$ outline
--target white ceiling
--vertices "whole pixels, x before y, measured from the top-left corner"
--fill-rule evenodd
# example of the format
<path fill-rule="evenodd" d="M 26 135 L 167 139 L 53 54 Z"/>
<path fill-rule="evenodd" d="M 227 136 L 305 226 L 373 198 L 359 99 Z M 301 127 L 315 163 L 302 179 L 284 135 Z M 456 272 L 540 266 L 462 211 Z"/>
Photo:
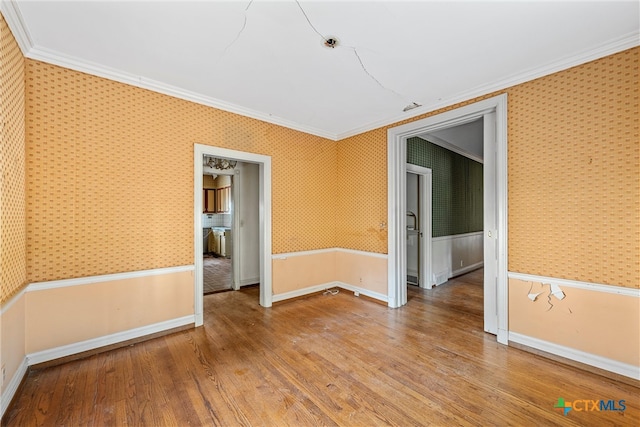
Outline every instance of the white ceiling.
<path fill-rule="evenodd" d="M 32 1 L 2 2 L 2 11 L 26 56 L 191 100 L 333 139 L 339 139 L 592 60 L 639 44 L 639 1 L 585 1 L 486 2 L 476 1 L 300 1 L 259 1 L 96 1 Z M 324 37 L 335 36 L 340 42 L 335 49 L 327 48 L 312 26 Z M 414 101 L 423 106 L 405 113 L 403 108 Z"/>
<path fill-rule="evenodd" d="M 484 156 L 484 130 L 483 119 L 482 117 L 473 121 L 452 127 L 434 131 L 418 136 L 425 140 L 471 158 L 482 163 Z"/>

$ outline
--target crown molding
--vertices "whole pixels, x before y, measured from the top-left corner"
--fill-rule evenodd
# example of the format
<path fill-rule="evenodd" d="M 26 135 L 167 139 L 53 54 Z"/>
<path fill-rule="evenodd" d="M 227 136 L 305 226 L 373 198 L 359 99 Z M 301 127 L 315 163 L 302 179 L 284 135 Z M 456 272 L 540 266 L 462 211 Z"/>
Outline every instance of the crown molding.
<path fill-rule="evenodd" d="M 427 133 L 416 136 L 426 142 L 434 144 L 465 157 L 470 159 L 481 164 L 485 163 L 484 162 L 483 158 L 461 148 L 456 145 L 436 136 Z"/>
<path fill-rule="evenodd" d="M 335 141 L 336 135 L 321 129 L 304 125 L 266 113 L 223 101 L 158 81 L 122 71 L 96 63 L 65 55 L 55 51 L 35 46 L 25 56 L 31 59 L 37 60 L 126 84 L 185 100 L 276 125 Z"/>
<path fill-rule="evenodd" d="M 590 49 L 538 67 L 483 85 L 436 102 L 426 103 L 422 106 L 411 110 L 409 113 L 399 114 L 392 117 L 367 124 L 336 135 L 338 141 L 373 130 L 411 119 L 433 111 L 511 87 L 595 60 L 632 48 L 640 46 L 640 29 Z"/>
<path fill-rule="evenodd" d="M 125 72 L 96 63 L 67 55 L 35 45 L 22 16 L 17 2 L 10 0 L 0 0 L 0 10 L 25 57 L 111 80 L 189 101 L 287 128 L 309 134 L 336 141 L 336 134 L 317 128 L 300 124 L 296 122 L 220 100 L 141 76 Z"/>
<path fill-rule="evenodd" d="M 22 15 L 16 2 L 8 0 L 0 0 L 0 10 L 6 21 L 24 56 L 32 49 L 34 45 L 32 39 L 23 19 Z"/>
<path fill-rule="evenodd" d="M 339 141 L 343 139 L 414 118 L 439 109 L 498 91 L 604 57 L 640 45 L 640 29 L 577 54 L 483 85 L 447 98 L 427 103 L 407 113 L 400 114 L 384 119 L 368 123 L 340 133 L 334 133 L 318 128 L 301 124 L 263 112 L 247 108 L 154 80 L 62 54 L 58 52 L 35 46 L 20 12 L 17 2 L 10 0 L 0 0 L 0 9 L 25 57 L 45 62 L 138 87 L 258 120 L 335 141 Z"/>

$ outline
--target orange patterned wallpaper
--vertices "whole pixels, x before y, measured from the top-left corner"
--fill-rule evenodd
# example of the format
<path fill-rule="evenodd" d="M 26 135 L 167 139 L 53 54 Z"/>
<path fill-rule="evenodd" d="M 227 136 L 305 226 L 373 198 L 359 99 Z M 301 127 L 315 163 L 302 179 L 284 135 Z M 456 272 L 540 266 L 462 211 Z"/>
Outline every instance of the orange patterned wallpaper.
<path fill-rule="evenodd" d="M 640 49 L 636 48 L 509 89 L 509 267 L 512 271 L 592 282 L 634 287 L 640 287 L 640 172 L 639 97 L 638 58 Z"/>
<path fill-rule="evenodd" d="M 377 129 L 338 142 L 338 186 L 339 202 L 337 222 L 337 239 L 338 247 L 379 253 L 387 253 L 387 164 L 386 129 Z"/>
<path fill-rule="evenodd" d="M 639 47 L 507 89 L 508 97 L 509 241 L 509 271 L 630 287 L 640 287 L 640 192 L 638 70 Z M 339 247 L 387 253 L 387 239 L 382 232 L 375 233 L 381 218 L 386 217 L 386 161 L 387 127 L 339 141 L 339 167 L 340 197 L 337 241 Z M 393 127 L 484 99 L 497 94 L 491 94 L 390 126 Z M 365 164 L 352 165 L 362 158 Z"/>
<path fill-rule="evenodd" d="M 26 285 L 26 236 L 25 213 L 25 153 L 24 84 L 24 58 L 3 16 L 0 13 L 0 162 L 0 300 L 2 304 Z"/>
<path fill-rule="evenodd" d="M 201 143 L 272 156 L 273 216 L 273 253 L 335 247 L 336 167 L 337 143 L 328 140 L 153 92 L 33 60 L 26 60 L 27 166 L 27 249 L 28 277 L 30 282 L 193 264 L 193 143 Z"/>
<path fill-rule="evenodd" d="M 273 158 L 273 253 L 325 248 L 334 246 L 381 253 L 387 252 L 387 231 L 379 225 L 386 220 L 386 127 L 336 142 L 40 62 L 26 60 L 27 169 L 27 267 L 29 282 L 187 264 L 192 263 L 192 149 L 195 142 L 269 155 Z M 640 286 L 640 200 L 638 139 L 638 48 L 605 58 L 505 90 L 509 95 L 509 269 L 513 271 L 633 287 Z M 428 114 L 437 114 L 493 95 L 489 95 Z M 25 238 L 10 241 L 20 247 Z"/>

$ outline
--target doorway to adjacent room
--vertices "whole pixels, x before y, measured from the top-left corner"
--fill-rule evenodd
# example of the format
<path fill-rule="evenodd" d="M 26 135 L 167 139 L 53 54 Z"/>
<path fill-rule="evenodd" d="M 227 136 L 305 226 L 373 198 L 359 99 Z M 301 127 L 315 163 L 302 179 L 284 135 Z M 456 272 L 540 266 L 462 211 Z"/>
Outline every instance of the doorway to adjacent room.
<path fill-rule="evenodd" d="M 257 185 L 253 185 L 257 193 L 257 208 L 254 213 L 257 217 L 257 232 L 253 239 L 258 253 L 258 262 L 256 279 L 259 283 L 260 295 L 260 305 L 264 307 L 270 307 L 272 303 L 271 255 L 271 157 L 267 156 L 199 144 L 194 144 L 194 264 L 195 268 L 194 287 L 194 299 L 196 326 L 203 325 L 204 263 L 203 213 L 207 199 L 204 195 L 203 178 L 205 168 L 203 163 L 204 155 L 228 161 L 250 164 L 257 178 Z M 240 202 L 238 176 L 234 170 L 234 192 L 232 197 L 229 187 L 228 204 L 233 200 Z M 232 223 L 234 227 L 228 227 L 231 232 L 231 241 L 242 220 L 239 216 L 239 210 L 234 210 Z M 231 268 L 233 279 L 234 288 L 239 288 L 242 280 L 238 272 L 244 269 L 241 265 L 237 268 Z M 238 244 L 234 249 L 232 242 L 231 260 L 238 259 Z M 224 199 L 218 202 L 224 203 Z"/>
<path fill-rule="evenodd" d="M 483 120 L 484 153 L 483 183 L 484 189 L 483 217 L 484 297 L 484 331 L 497 335 L 498 342 L 506 344 L 508 340 L 507 261 L 507 182 L 506 177 L 507 159 L 506 94 L 495 97 L 427 118 L 389 129 L 388 134 L 388 221 L 389 225 L 388 244 L 388 299 L 390 307 L 401 307 L 407 303 L 407 227 L 406 202 L 407 139 L 419 135 L 449 128 L 478 120 Z"/>

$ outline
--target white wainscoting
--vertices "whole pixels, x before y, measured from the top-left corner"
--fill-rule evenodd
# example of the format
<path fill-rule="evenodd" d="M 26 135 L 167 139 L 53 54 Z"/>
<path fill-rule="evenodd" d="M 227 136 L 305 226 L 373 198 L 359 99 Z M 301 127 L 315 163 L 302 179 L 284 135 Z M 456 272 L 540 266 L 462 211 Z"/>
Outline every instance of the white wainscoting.
<path fill-rule="evenodd" d="M 338 281 L 312 286 L 297 290 L 275 295 L 273 297 L 273 302 L 278 302 L 311 294 L 318 292 L 322 292 L 329 289 L 339 288 L 344 291 L 349 291 L 355 294 L 366 296 L 386 303 L 388 300 L 387 296 L 380 293 L 339 281 Z"/>
<path fill-rule="evenodd" d="M 34 283 L 30 284 L 0 308 L 0 319 L 13 326 L 10 334 L 3 334 L 2 363 L 6 370 L 7 377 L 0 394 L 0 418 L 4 415 L 27 371 L 29 366 L 103 347 L 188 325 L 195 323 L 194 314 L 176 315 L 172 307 L 178 304 L 175 293 L 187 289 L 187 302 L 182 304 L 188 313 L 187 306 L 192 307 L 193 295 L 193 265 L 181 266 Z M 79 330 L 87 330 L 87 324 L 91 324 L 96 333 L 90 337 L 31 351 L 27 348 L 39 341 L 34 335 L 46 328 L 45 335 L 51 336 L 63 331 L 68 335 L 70 327 L 60 328 L 56 326 L 61 318 L 66 318 L 71 325 L 77 325 Z M 108 300 L 101 300 L 106 294 L 102 291 L 107 288 L 113 289 L 116 297 L 131 304 L 119 304 L 116 308 L 117 317 L 132 320 L 121 330 L 110 333 L 99 333 L 103 328 L 104 318 L 97 315 L 106 311 L 110 305 Z M 136 320 L 144 322 L 145 317 L 141 315 L 141 303 L 149 301 L 151 297 L 154 304 L 168 306 L 167 316 L 142 325 L 135 325 Z M 68 310 L 68 298 L 79 300 L 76 310 Z M 45 301 L 48 311 L 44 312 L 36 307 L 39 299 Z M 87 306 L 96 308 L 86 316 Z"/>
<path fill-rule="evenodd" d="M 194 324 L 194 316 L 190 315 L 153 324 L 87 340 L 71 344 L 36 352 L 31 353 L 26 356 L 28 361 L 29 366 L 92 350 L 130 340 L 188 325 Z"/>
<path fill-rule="evenodd" d="M 571 280 L 512 272 L 508 272 L 509 286 L 510 311 L 508 340 L 555 355 L 638 380 L 640 380 L 640 366 L 634 362 L 640 355 L 638 348 L 640 305 L 640 289 Z M 551 307 L 548 309 L 535 309 L 536 304 Z M 553 294 L 555 285 L 557 294 Z"/>
<path fill-rule="evenodd" d="M 483 231 L 470 233 L 432 238 L 432 260 L 433 282 L 437 285 L 444 283 L 450 278 L 460 275 L 478 268 L 483 265 Z"/>
<path fill-rule="evenodd" d="M 27 361 L 25 351 L 25 289 L 23 288 L 0 308 L 0 325 L 2 325 L 2 330 L 0 334 L 0 364 L 3 368 L 2 377 L 0 377 L 0 418 L 2 418 L 25 375 L 27 371 Z"/>
<path fill-rule="evenodd" d="M 193 265 L 181 266 L 36 283 L 29 284 L 25 290 L 25 316 L 27 320 L 25 331 L 25 346 L 29 365 L 40 363 L 187 325 L 195 323 L 193 308 Z M 71 305 L 76 309 L 70 310 Z"/>
<path fill-rule="evenodd" d="M 271 255 L 274 262 L 274 289 L 281 289 L 279 293 L 273 295 L 274 302 L 290 299 L 336 287 L 358 293 L 388 303 L 388 299 L 384 292 L 387 290 L 387 255 L 341 248 L 328 248 L 323 249 Z"/>

